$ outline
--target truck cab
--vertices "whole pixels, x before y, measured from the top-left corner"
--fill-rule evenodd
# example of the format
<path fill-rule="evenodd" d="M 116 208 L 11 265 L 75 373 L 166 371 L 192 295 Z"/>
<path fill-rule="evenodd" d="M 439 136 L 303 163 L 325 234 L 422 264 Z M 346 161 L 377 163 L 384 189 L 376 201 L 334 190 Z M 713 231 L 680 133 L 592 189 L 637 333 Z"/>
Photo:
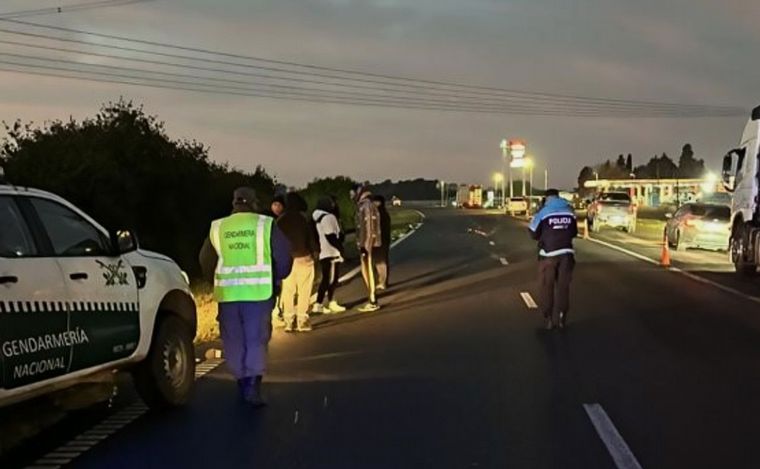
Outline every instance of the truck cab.
<path fill-rule="evenodd" d="M 187 402 L 192 388 L 194 373 L 193 339 L 196 329 L 196 309 L 186 276 L 172 260 L 165 256 L 140 249 L 135 236 L 126 230 L 109 232 L 74 205 L 52 193 L 3 183 L 0 172 L 0 326 L 0 407 L 73 385 L 95 373 L 121 369 L 132 371 L 138 391 L 145 402 L 152 407 L 178 406 Z"/>
<path fill-rule="evenodd" d="M 737 272 L 747 276 L 756 275 L 760 260 L 760 201 L 759 197 L 760 179 L 760 105 L 753 110 L 743 133 L 738 147 L 728 152 L 723 161 L 722 178 L 726 190 L 732 193 L 730 252 L 731 258 Z"/>

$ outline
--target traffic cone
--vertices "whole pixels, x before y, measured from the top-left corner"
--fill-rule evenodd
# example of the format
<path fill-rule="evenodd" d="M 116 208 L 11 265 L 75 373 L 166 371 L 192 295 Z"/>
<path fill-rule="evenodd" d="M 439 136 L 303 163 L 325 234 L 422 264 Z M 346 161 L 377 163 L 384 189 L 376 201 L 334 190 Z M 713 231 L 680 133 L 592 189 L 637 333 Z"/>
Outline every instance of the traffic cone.
<path fill-rule="evenodd" d="M 670 267 L 671 263 L 668 242 L 666 233 L 663 238 L 661 258 L 660 265 L 666 268 Z"/>

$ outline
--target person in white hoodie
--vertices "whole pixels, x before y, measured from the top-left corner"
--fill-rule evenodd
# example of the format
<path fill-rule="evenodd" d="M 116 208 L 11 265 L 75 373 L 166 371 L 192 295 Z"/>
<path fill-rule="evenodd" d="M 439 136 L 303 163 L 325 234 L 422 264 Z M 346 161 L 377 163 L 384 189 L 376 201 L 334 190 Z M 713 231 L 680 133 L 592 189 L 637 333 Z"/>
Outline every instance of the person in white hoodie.
<path fill-rule="evenodd" d="M 312 314 L 321 314 L 340 313 L 346 311 L 345 307 L 341 306 L 334 298 L 335 291 L 338 285 L 339 277 L 339 267 L 343 260 L 343 235 L 338 218 L 336 201 L 330 197 L 323 197 L 318 201 L 317 206 L 312 216 L 319 236 L 320 250 L 321 282 L 318 289 L 317 298 L 312 310 Z M 328 305 L 323 305 L 327 299 Z"/>

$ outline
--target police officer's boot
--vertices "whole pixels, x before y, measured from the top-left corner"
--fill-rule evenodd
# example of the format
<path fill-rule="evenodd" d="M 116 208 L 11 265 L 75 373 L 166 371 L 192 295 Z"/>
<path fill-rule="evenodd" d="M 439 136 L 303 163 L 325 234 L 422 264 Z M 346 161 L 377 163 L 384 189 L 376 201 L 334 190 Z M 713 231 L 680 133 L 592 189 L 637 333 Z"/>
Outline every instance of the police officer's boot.
<path fill-rule="evenodd" d="M 261 389 L 262 387 L 262 376 L 258 375 L 253 382 L 251 389 L 246 399 L 249 404 L 256 408 L 262 407 L 267 404 L 263 398 Z"/>

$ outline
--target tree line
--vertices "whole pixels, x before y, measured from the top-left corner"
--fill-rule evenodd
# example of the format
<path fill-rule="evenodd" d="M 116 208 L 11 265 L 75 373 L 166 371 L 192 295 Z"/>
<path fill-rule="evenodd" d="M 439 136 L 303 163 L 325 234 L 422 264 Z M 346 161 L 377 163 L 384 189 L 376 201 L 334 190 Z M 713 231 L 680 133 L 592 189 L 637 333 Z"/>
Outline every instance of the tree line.
<path fill-rule="evenodd" d="M 137 233 L 142 246 L 169 255 L 191 275 L 198 276 L 197 253 L 208 232 L 210 221 L 229 214 L 232 192 L 237 187 L 245 185 L 253 187 L 267 208 L 274 193 L 275 181 L 261 166 L 252 172 L 241 171 L 209 160 L 208 147 L 194 140 L 173 140 L 167 136 L 164 125 L 155 116 L 147 115 L 142 107 L 122 99 L 117 102 L 105 104 L 94 117 L 82 120 L 54 121 L 38 127 L 17 121 L 11 124 L 4 123 L 7 134 L 0 145 L 0 160 L 5 168 L 8 179 L 17 185 L 39 188 L 60 195 L 75 204 L 109 229 L 130 229 Z"/>
<path fill-rule="evenodd" d="M 645 164 L 634 166 L 633 157 L 630 153 L 625 156 L 621 153 L 615 161 L 609 159 L 595 166 L 584 166 L 578 175 L 578 187 L 582 192 L 585 182 L 596 178 L 603 179 L 627 179 L 631 178 L 644 179 L 684 179 L 701 178 L 705 176 L 706 172 L 704 160 L 696 158 L 691 144 L 687 143 L 683 146 L 677 163 L 665 153 L 655 155 Z"/>

